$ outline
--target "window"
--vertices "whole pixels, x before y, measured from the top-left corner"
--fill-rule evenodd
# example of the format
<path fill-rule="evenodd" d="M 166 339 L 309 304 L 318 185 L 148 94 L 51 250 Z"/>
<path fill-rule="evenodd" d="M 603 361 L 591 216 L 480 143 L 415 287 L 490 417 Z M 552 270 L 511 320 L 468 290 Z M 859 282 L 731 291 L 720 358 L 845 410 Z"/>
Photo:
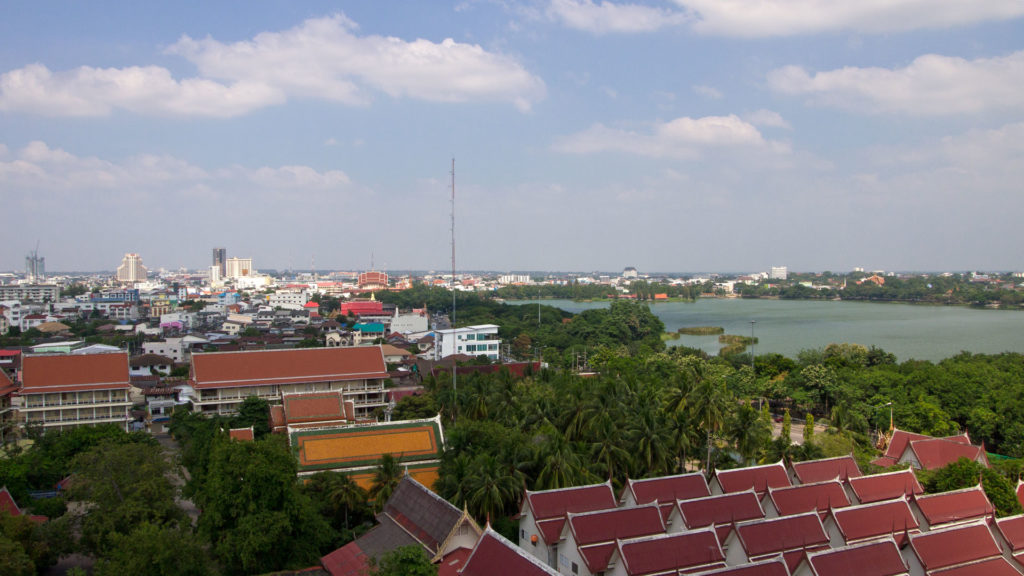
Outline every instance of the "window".
<path fill-rule="evenodd" d="M 577 563 L 573 562 L 571 564 L 571 569 L 573 574 L 578 574 L 578 567 Z"/>

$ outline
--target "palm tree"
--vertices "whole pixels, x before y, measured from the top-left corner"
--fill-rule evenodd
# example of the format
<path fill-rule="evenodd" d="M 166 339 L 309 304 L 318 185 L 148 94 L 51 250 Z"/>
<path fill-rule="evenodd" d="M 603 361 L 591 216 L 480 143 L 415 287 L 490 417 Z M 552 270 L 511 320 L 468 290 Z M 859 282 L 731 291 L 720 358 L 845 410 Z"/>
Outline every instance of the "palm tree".
<path fill-rule="evenodd" d="M 771 437 L 771 433 L 769 425 L 758 411 L 748 404 L 744 404 L 734 414 L 729 423 L 728 436 L 733 439 L 737 451 L 743 459 L 744 464 L 748 464 L 751 459 L 761 450 Z"/>
<path fill-rule="evenodd" d="M 478 518 L 496 519 L 502 516 L 517 502 L 519 491 L 521 485 L 515 474 L 501 464 L 492 454 L 481 454 L 474 459 L 471 466 L 471 472 L 464 480 L 465 488 L 463 492 L 468 496 L 468 505 L 471 512 Z"/>
<path fill-rule="evenodd" d="M 669 439 L 658 412 L 658 406 L 654 404 L 638 412 L 630 422 L 628 430 L 625 434 L 633 450 L 633 477 L 641 477 L 655 475 L 665 475 L 671 468 L 672 455 L 669 449 Z"/>
<path fill-rule="evenodd" d="M 334 473 L 326 494 L 326 498 L 334 510 L 342 510 L 345 529 L 349 529 L 350 512 L 356 511 L 361 504 L 364 508 L 368 499 L 366 491 L 347 476 L 343 474 Z"/>
<path fill-rule="evenodd" d="M 547 436 L 537 449 L 537 456 L 540 467 L 536 481 L 536 489 L 542 490 L 574 486 L 586 483 L 590 476 L 586 469 L 580 456 L 569 441 L 555 429 L 548 427 L 541 433 Z"/>
<path fill-rule="evenodd" d="M 675 454 L 675 457 L 678 463 L 680 472 L 686 472 L 686 452 L 692 447 L 694 440 L 692 436 L 696 430 L 687 416 L 686 412 L 677 412 L 669 417 L 667 431 L 669 435 L 669 445 Z"/>
<path fill-rule="evenodd" d="M 391 454 L 383 454 L 381 459 L 373 474 L 373 483 L 370 491 L 370 495 L 373 499 L 378 510 L 382 509 L 386 501 L 388 500 L 404 474 L 398 459 Z"/>
<path fill-rule="evenodd" d="M 714 434 L 720 431 L 725 422 L 731 402 L 728 392 L 725 387 L 725 381 L 722 372 L 711 366 L 706 361 L 700 360 L 691 364 L 688 371 L 693 383 L 690 393 L 687 398 L 693 418 L 698 425 L 705 430 L 707 438 L 707 449 L 706 474 L 710 475 L 711 466 L 712 439 Z"/>

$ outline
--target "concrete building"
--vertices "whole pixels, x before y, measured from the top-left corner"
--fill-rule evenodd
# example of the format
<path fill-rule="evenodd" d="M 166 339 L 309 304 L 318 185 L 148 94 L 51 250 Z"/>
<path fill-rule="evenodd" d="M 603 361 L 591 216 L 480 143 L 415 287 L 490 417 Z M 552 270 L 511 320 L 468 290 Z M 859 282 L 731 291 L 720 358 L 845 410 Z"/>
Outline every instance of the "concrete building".
<path fill-rule="evenodd" d="M 212 267 L 216 268 L 219 272 L 219 277 L 225 276 L 226 272 L 226 248 L 215 248 L 212 249 Z"/>
<path fill-rule="evenodd" d="M 358 285 L 361 290 L 378 290 L 387 289 L 389 280 L 387 273 L 374 270 L 360 273 L 358 277 Z"/>
<path fill-rule="evenodd" d="M 147 277 L 148 271 L 142 263 L 142 259 L 140 255 L 136 253 L 126 253 L 121 264 L 117 269 L 116 278 L 119 282 L 132 283 L 144 282 Z"/>
<path fill-rule="evenodd" d="M 435 331 L 434 361 L 455 354 L 465 354 L 473 356 L 486 356 L 492 360 L 500 360 L 501 339 L 496 338 L 500 326 L 490 324 Z"/>
<path fill-rule="evenodd" d="M 11 300 L 15 300 L 25 302 L 57 302 L 60 298 L 60 287 L 56 285 L 46 284 L 23 284 L 21 285 L 0 285 L 0 301 Z"/>
<path fill-rule="evenodd" d="M 224 277 L 234 279 L 252 276 L 254 272 L 251 258 L 241 258 L 234 257 L 226 259 L 225 268 Z"/>
<path fill-rule="evenodd" d="M 309 293 L 303 290 L 299 291 L 279 290 L 268 297 L 268 304 L 274 308 L 280 308 L 290 310 L 302 310 L 306 303 L 309 302 Z"/>
<path fill-rule="evenodd" d="M 23 358 L 20 382 L 12 400 L 21 426 L 40 426 L 45 431 L 66 429 L 87 425 L 114 423 L 127 428 L 131 403 L 129 396 L 130 385 L 128 356 L 126 352 L 76 355 L 28 355 Z"/>
<path fill-rule="evenodd" d="M 788 276 L 788 270 L 786 266 L 773 266 L 770 268 L 769 279 L 774 280 L 787 280 Z"/>
<path fill-rule="evenodd" d="M 399 314 L 396 308 L 396 313 L 390 322 L 390 332 L 396 332 L 402 334 L 425 332 L 429 329 L 429 319 L 426 309 L 413 309 L 411 313 L 405 314 Z"/>

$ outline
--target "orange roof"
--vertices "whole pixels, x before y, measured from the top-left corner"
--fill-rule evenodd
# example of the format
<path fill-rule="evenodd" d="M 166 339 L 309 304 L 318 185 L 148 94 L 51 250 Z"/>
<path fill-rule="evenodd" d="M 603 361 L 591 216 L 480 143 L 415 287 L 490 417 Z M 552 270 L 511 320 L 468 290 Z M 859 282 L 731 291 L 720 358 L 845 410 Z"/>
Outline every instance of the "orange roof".
<path fill-rule="evenodd" d="M 229 430 L 229 434 L 230 438 L 240 441 L 254 441 L 254 430 L 251 426 L 246 428 L 232 429 Z"/>
<path fill-rule="evenodd" d="M 287 395 L 283 397 L 284 412 L 287 424 L 306 422 L 343 421 L 349 419 L 344 400 L 340 392 L 326 393 Z"/>
<path fill-rule="evenodd" d="M 336 470 L 375 466 L 384 454 L 392 454 L 402 464 L 438 460 L 443 449 L 443 435 L 439 418 L 429 419 L 328 427 L 312 429 L 292 428 L 289 432 L 290 444 L 298 456 L 299 470 L 305 472 L 320 470 Z"/>
<path fill-rule="evenodd" d="M 321 382 L 388 377 L 380 346 L 347 348 L 321 348 L 202 353 L 192 355 L 192 380 L 194 388 L 201 389 L 247 386 L 265 386 L 312 382 Z"/>
<path fill-rule="evenodd" d="M 126 352 L 73 355 L 27 355 L 23 358 L 20 394 L 66 392 L 94 390 L 128 389 L 130 383 L 128 356 Z"/>

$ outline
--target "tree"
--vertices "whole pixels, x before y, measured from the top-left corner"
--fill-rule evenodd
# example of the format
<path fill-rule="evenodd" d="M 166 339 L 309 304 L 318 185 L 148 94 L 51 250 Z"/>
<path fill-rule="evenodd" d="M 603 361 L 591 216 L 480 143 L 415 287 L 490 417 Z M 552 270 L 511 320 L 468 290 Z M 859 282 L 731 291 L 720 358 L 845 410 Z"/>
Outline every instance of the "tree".
<path fill-rule="evenodd" d="M 780 437 L 786 441 L 787 443 L 791 442 L 791 415 L 788 407 L 784 412 L 782 423 L 781 432 Z"/>
<path fill-rule="evenodd" d="M 432 564 L 420 545 L 410 545 L 398 548 L 387 553 L 382 557 L 379 563 L 371 560 L 371 576 L 437 576 L 437 567 Z"/>
<path fill-rule="evenodd" d="M 764 447 L 771 438 L 771 427 L 752 406 L 745 404 L 737 409 L 729 420 L 728 435 L 733 439 L 737 451 L 743 459 L 743 464 L 748 464 Z"/>
<path fill-rule="evenodd" d="M 131 534 L 117 534 L 112 538 L 113 544 L 109 553 L 98 560 L 93 572 L 94 576 L 119 576 L 125 574 L 145 574 L 155 576 L 204 576 L 212 574 L 210 562 L 199 540 L 188 529 L 180 527 L 159 526 L 148 523 L 142 523 L 132 530 Z"/>
<path fill-rule="evenodd" d="M 466 487 L 462 490 L 467 499 L 470 511 L 477 519 L 496 519 L 503 516 L 517 504 L 522 480 L 507 467 L 502 465 L 495 456 L 488 454 L 479 454 L 472 462 L 469 475 L 464 480 Z"/>
<path fill-rule="evenodd" d="M 698 360 L 691 365 L 689 373 L 694 382 L 687 400 L 695 422 L 705 431 L 707 443 L 706 473 L 710 475 L 711 469 L 712 436 L 723 428 L 731 402 L 731 399 L 725 387 L 725 379 L 721 371 L 702 360 Z"/>
<path fill-rule="evenodd" d="M 374 472 L 373 477 L 372 486 L 369 493 L 373 499 L 378 510 L 382 509 L 385 503 L 397 487 L 404 473 L 398 460 L 391 454 L 383 454 Z"/>
<path fill-rule="evenodd" d="M 270 410 L 268 402 L 264 399 L 254 396 L 248 396 L 239 407 L 238 413 L 232 420 L 232 427 L 239 428 L 253 427 L 254 435 L 257 438 L 261 438 L 270 432 Z"/>
<path fill-rule="evenodd" d="M 803 440 L 805 445 L 813 443 L 814 433 L 814 419 L 813 414 L 808 413 L 806 417 L 803 434 Z"/>

